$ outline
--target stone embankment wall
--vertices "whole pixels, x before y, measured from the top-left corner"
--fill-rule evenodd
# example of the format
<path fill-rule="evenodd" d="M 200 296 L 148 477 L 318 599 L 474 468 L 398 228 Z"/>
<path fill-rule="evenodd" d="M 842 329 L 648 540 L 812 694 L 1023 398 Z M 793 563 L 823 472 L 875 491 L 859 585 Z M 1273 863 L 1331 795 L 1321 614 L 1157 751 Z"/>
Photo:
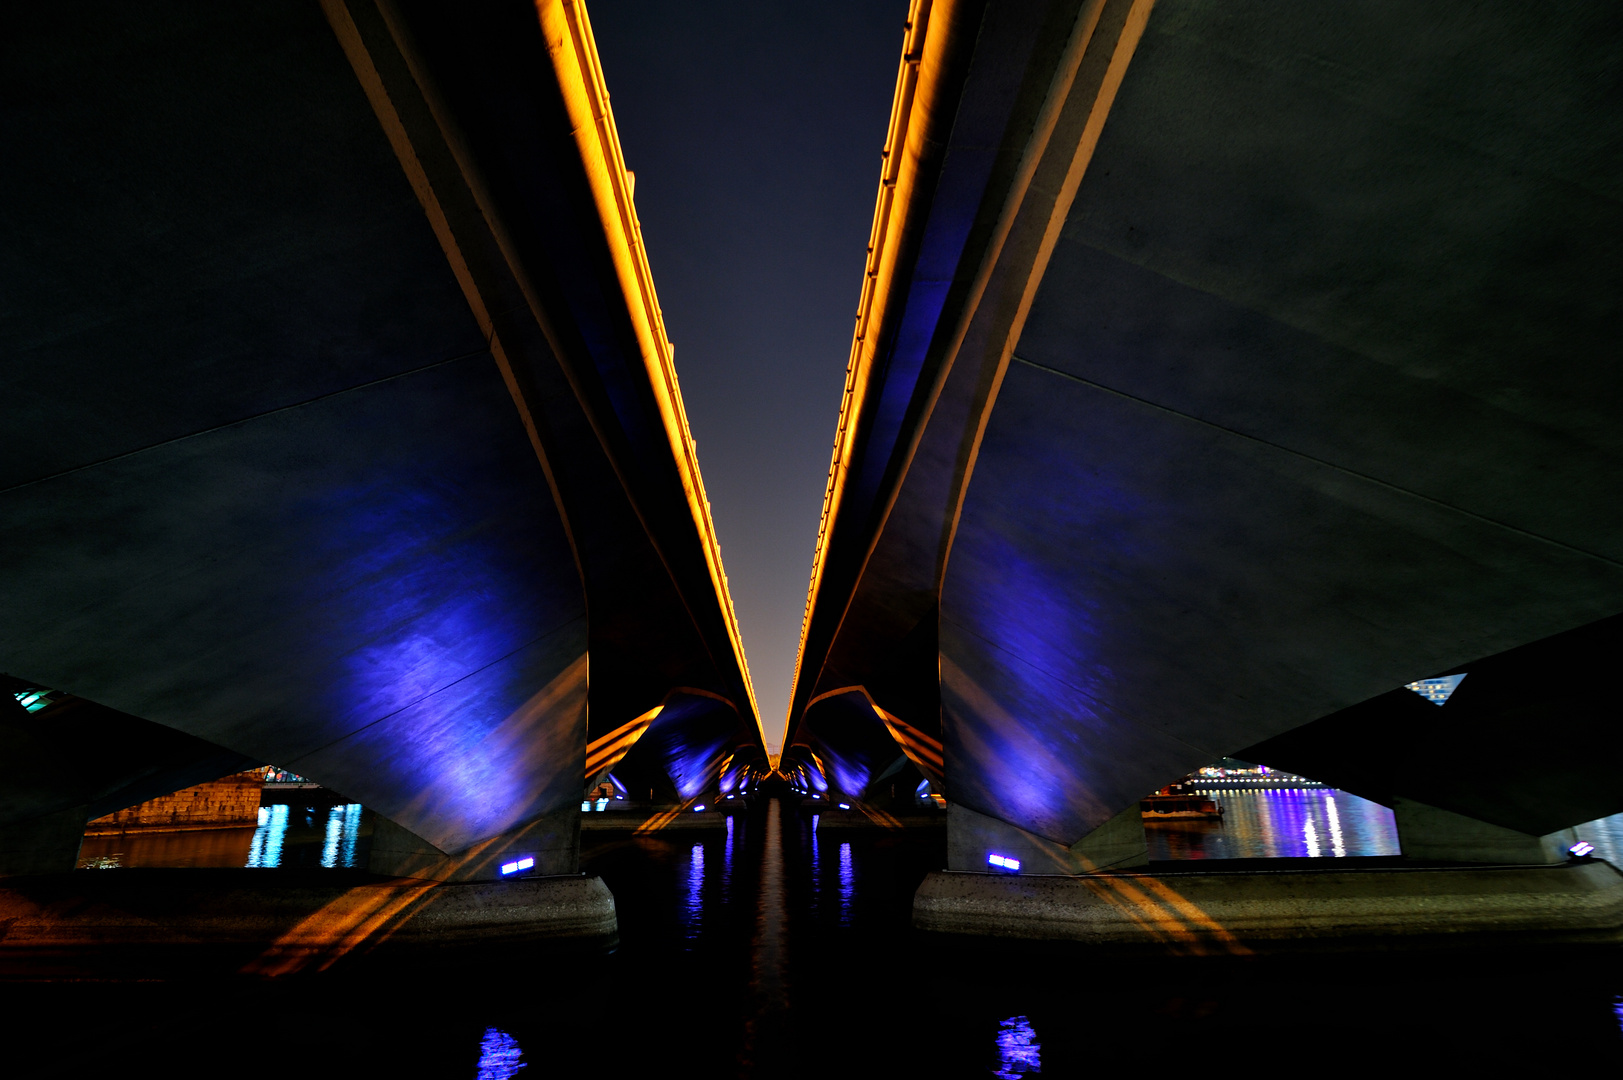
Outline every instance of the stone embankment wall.
<path fill-rule="evenodd" d="M 91 821 L 86 828 L 86 835 L 104 835 L 131 832 L 159 832 L 257 825 L 264 769 L 255 769 L 177 791 Z"/>

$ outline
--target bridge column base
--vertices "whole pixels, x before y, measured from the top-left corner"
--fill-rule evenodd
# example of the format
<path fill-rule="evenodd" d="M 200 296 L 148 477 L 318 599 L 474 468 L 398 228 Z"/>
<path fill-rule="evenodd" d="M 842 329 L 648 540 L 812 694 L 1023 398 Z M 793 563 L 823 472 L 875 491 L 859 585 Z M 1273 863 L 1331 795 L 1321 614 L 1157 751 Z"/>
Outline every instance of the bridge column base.
<path fill-rule="evenodd" d="M 395 823 L 379 816 L 375 822 L 368 868 L 375 873 L 450 882 L 496 881 L 529 877 L 569 875 L 579 873 L 580 825 L 581 814 L 577 805 L 536 818 L 518 828 L 486 840 L 458 853 L 447 853 Z M 532 859 L 532 864 L 513 874 L 503 875 L 501 867 Z"/>
<path fill-rule="evenodd" d="M 1623 874 L 1601 860 L 1581 860 L 1553 866 L 1344 868 L 1093 874 L 1079 877 L 940 872 L 930 874 L 914 897 L 913 922 L 918 929 L 949 935 L 1070 941 L 1114 951 L 1180 955 L 1243 954 L 1273 952 L 1623 943 Z"/>
<path fill-rule="evenodd" d="M 1444 862 L 1544 865 L 1563 863 L 1568 857 L 1568 849 L 1578 841 L 1575 831 L 1569 827 L 1539 837 L 1399 797 L 1392 804 L 1402 854 L 1407 859 L 1425 862 Z"/>
<path fill-rule="evenodd" d="M 32 819 L 0 824 L 0 877 L 66 872 L 75 869 L 88 817 L 88 807 L 81 806 Z"/>
<path fill-rule="evenodd" d="M 1080 874 L 1102 869 L 1123 869 L 1146 865 L 1149 859 L 1140 806 L 1136 803 L 1069 847 L 954 803 L 948 805 L 948 870 L 983 873 L 992 868 L 988 857 L 997 855 L 1017 860 L 1022 873 L 1053 874 Z"/>

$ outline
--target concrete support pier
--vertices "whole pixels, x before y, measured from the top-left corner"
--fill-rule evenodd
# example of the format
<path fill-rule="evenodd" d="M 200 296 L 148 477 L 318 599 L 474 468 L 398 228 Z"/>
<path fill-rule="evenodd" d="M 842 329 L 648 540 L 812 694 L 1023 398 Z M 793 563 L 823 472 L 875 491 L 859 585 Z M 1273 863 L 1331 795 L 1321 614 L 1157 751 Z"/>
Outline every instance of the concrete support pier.
<path fill-rule="evenodd" d="M 966 872 L 986 872 L 991 866 L 988 859 L 994 855 L 1016 859 L 1023 874 L 1080 874 L 1103 870 L 1123 870 L 1148 864 L 1148 847 L 1140 809 L 1136 802 L 1079 841 L 1069 847 L 952 802 L 948 806 L 948 870 Z"/>
<path fill-rule="evenodd" d="M 27 819 L 0 823 L 0 878 L 22 875 L 46 874 L 72 871 L 76 865 L 89 813 L 86 806 L 77 806 Z"/>
<path fill-rule="evenodd" d="M 495 881 L 525 877 L 569 875 L 579 872 L 581 812 L 576 805 L 537 817 L 517 828 L 485 840 L 457 853 L 446 852 L 380 814 L 375 820 L 368 868 L 377 874 L 452 882 Z M 526 863 L 520 871 L 503 875 L 502 866 Z"/>
<path fill-rule="evenodd" d="M 1401 849 L 1406 860 L 1428 863 L 1437 862 L 1548 865 L 1563 863 L 1569 856 L 1569 849 L 1578 841 L 1574 829 L 1566 828 L 1542 835 L 1534 835 L 1507 828 L 1407 799 L 1399 797 L 1391 801 Z"/>
<path fill-rule="evenodd" d="M 1449 947 L 1485 944 L 1623 944 L 1623 874 L 1600 860 L 1574 860 L 1550 866 L 1312 868 L 1098 873 L 1080 876 L 1036 876 L 949 872 L 930 873 L 915 897 L 912 922 L 921 930 L 947 934 L 1071 941 L 1118 951 L 1166 954 L 1237 954 L 1290 951 Z"/>

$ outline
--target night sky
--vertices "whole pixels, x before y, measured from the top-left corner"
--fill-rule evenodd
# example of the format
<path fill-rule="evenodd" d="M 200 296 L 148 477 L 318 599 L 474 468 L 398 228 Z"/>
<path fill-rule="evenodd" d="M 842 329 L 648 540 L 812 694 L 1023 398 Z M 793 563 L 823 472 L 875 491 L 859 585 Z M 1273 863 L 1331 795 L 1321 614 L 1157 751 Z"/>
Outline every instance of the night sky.
<path fill-rule="evenodd" d="M 734 598 L 769 748 L 782 738 L 814 545 L 851 338 L 907 7 L 905 0 L 745 3 L 594 0 L 589 10 L 628 167 L 636 176 L 635 197 Z"/>

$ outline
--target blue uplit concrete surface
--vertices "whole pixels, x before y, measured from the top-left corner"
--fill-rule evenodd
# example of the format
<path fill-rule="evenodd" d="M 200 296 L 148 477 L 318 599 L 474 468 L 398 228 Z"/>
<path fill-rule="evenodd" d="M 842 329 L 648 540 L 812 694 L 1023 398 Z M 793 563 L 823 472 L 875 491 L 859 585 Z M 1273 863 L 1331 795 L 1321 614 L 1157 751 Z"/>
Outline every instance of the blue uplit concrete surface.
<path fill-rule="evenodd" d="M 1623 869 L 1623 814 L 1579 824 L 1574 830 L 1579 839 L 1594 845 L 1594 857 L 1603 859 L 1615 866 Z"/>

